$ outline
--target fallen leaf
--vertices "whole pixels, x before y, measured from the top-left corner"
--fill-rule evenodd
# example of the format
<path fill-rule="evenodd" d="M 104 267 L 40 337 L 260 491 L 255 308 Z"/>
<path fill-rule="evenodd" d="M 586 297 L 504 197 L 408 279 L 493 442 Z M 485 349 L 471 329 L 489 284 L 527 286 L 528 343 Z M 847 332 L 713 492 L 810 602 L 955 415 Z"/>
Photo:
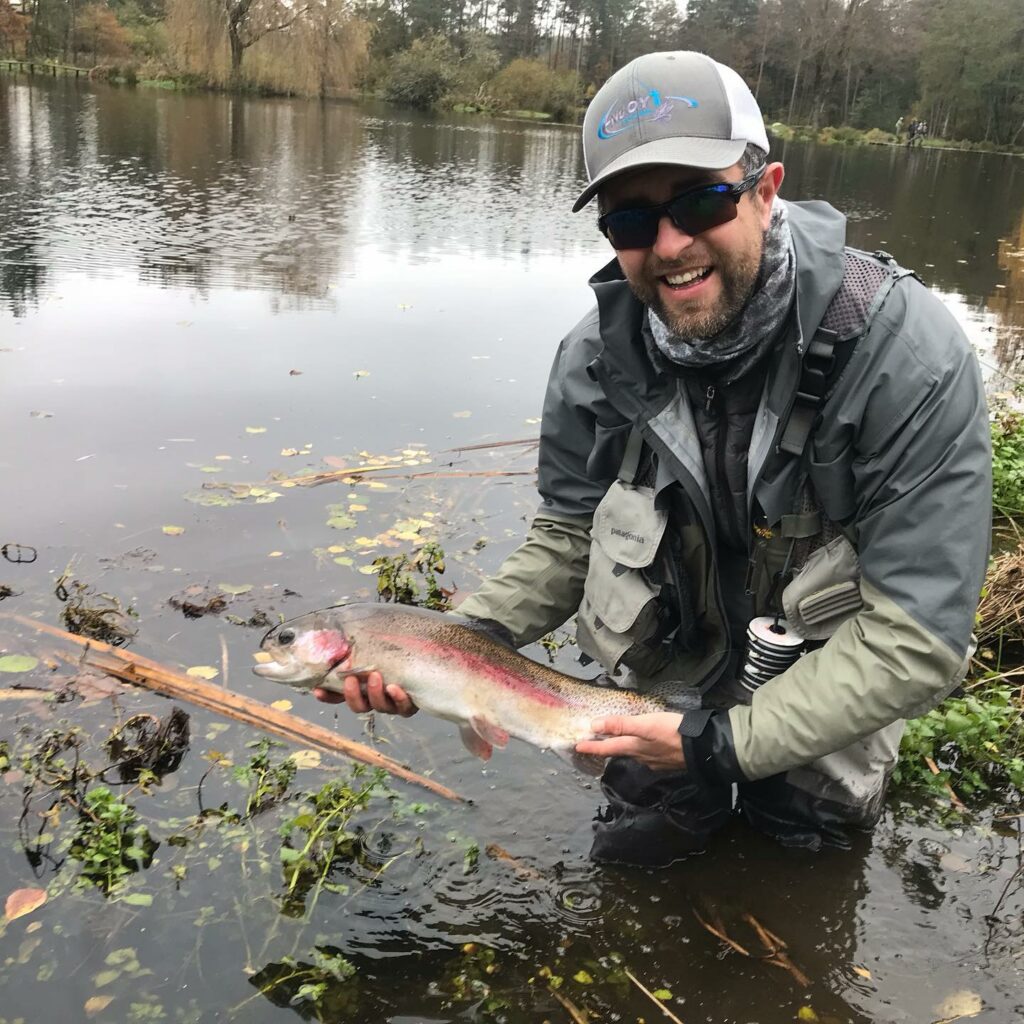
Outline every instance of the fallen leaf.
<path fill-rule="evenodd" d="M 219 473 L 223 471 L 223 467 L 208 465 L 200 467 L 200 471 L 204 473 L 212 474 Z"/>
<path fill-rule="evenodd" d="M 349 505 L 349 512 L 360 512 L 367 511 L 367 506 L 362 504 L 353 503 Z"/>
<path fill-rule="evenodd" d="M 281 456 L 288 457 L 297 456 L 299 453 L 298 449 L 294 448 L 285 448 L 280 451 Z"/>
<path fill-rule="evenodd" d="M 84 1007 L 86 1015 L 90 1017 L 102 1012 L 113 1000 L 115 996 L 109 995 L 101 995 L 97 996 L 93 996 L 86 1000 Z"/>
<path fill-rule="evenodd" d="M 268 652 L 262 651 L 258 651 L 253 653 L 254 660 L 259 663 L 267 663 L 273 660 L 272 656 Z"/>
<path fill-rule="evenodd" d="M 218 587 L 221 591 L 230 595 L 236 596 L 247 593 L 253 589 L 253 585 L 249 584 L 241 585 L 237 585 L 226 583 L 219 583 Z"/>
<path fill-rule="evenodd" d="M 293 706 L 292 701 L 285 699 L 281 699 L 271 703 L 271 707 L 280 711 L 289 711 Z"/>
<path fill-rule="evenodd" d="M 960 1018 L 977 1016 L 983 1010 L 983 1002 L 979 994 L 969 990 L 959 990 L 950 994 L 939 1004 L 935 1008 L 935 1012 L 941 1019 L 951 1021 Z"/>
<path fill-rule="evenodd" d="M 471 411 L 459 411 L 452 413 L 453 418 L 468 418 L 472 415 Z"/>
<path fill-rule="evenodd" d="M 39 930 L 43 927 L 41 922 L 38 921 L 30 923 L 25 930 L 26 934 L 31 934 Z"/>
<path fill-rule="evenodd" d="M 354 372 L 354 377 L 357 379 L 368 376 L 370 371 L 364 370 L 358 370 Z"/>
<path fill-rule="evenodd" d="M 22 888 L 14 891 L 8 895 L 5 905 L 5 917 L 9 922 L 33 912 L 45 903 L 47 899 L 46 890 L 38 888 Z"/>
<path fill-rule="evenodd" d="M 274 558 L 283 556 L 283 551 L 273 551 L 269 553 L 267 557 Z"/>
<path fill-rule="evenodd" d="M 245 431 L 250 434 L 261 434 L 266 432 L 267 428 L 265 427 L 258 427 L 246 426 Z"/>
<path fill-rule="evenodd" d="M 581 984 L 593 984 L 593 977 L 585 970 L 581 969 L 573 976 L 573 980 Z"/>
<path fill-rule="evenodd" d="M 342 545 L 332 545 L 328 547 L 327 546 L 326 551 L 331 554 L 339 554 L 343 553 L 348 549 Z"/>
<path fill-rule="evenodd" d="M 227 461 L 232 460 L 232 456 L 227 454 L 219 454 L 214 457 L 216 461 Z"/>
<path fill-rule="evenodd" d="M 854 972 L 861 977 L 866 979 L 871 980 L 872 978 L 871 972 L 866 968 L 854 965 L 853 968 Z"/>
<path fill-rule="evenodd" d="M 38 659 L 33 656 L 12 654 L 0 657 L 0 672 L 11 673 L 20 673 L 30 671 L 35 668 L 39 663 Z"/>
<path fill-rule="evenodd" d="M 797 1019 L 801 1021 L 810 1022 L 818 1022 L 819 1018 L 813 1008 L 805 1005 L 800 1007 L 797 1014 Z"/>
<path fill-rule="evenodd" d="M 162 527 L 162 531 L 165 535 L 172 536 L 179 536 L 185 532 L 185 528 L 180 526 L 172 525 L 165 525 Z"/>
<path fill-rule="evenodd" d="M 319 767 L 322 761 L 322 756 L 319 751 L 312 749 L 304 749 L 293 752 L 290 757 L 298 769 L 309 769 Z"/>
<path fill-rule="evenodd" d="M 350 556 L 344 555 L 336 556 L 333 560 L 336 564 L 344 566 L 352 566 L 354 560 Z"/>
<path fill-rule="evenodd" d="M 219 670 L 212 666 L 199 665 L 190 667 L 186 671 L 187 675 L 207 680 L 211 680 L 219 675 Z"/>
<path fill-rule="evenodd" d="M 367 575 L 375 575 L 379 573 L 379 567 L 372 565 L 365 565 L 360 567 L 358 571 L 362 574 Z"/>

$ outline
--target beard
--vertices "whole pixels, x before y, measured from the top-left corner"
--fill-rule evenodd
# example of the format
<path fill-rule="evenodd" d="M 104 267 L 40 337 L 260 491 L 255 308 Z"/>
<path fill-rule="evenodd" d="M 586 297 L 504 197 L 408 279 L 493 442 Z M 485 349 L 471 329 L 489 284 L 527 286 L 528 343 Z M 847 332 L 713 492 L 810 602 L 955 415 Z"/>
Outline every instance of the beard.
<path fill-rule="evenodd" d="M 728 253 L 714 253 L 714 272 L 718 274 L 721 285 L 720 293 L 711 305 L 696 301 L 679 303 L 670 308 L 663 300 L 659 288 L 659 279 L 686 268 L 665 263 L 652 256 L 645 263 L 639 274 L 627 280 L 637 299 L 652 310 L 674 335 L 683 339 L 712 338 L 722 332 L 743 311 L 755 288 L 760 272 L 764 247 L 764 233 L 760 233 L 749 248 Z M 690 258 L 688 265 L 693 266 L 698 262 Z"/>

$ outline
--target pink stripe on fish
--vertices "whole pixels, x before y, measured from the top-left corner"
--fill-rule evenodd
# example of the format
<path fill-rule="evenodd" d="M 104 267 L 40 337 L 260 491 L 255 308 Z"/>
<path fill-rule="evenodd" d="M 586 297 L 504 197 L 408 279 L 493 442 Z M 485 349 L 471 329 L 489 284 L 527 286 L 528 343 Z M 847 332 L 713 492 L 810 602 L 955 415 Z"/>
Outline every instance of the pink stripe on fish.
<path fill-rule="evenodd" d="M 543 688 L 534 680 L 527 676 L 516 673 L 484 658 L 455 647 L 449 647 L 432 641 L 422 641 L 408 635 L 391 635 L 377 634 L 381 639 L 385 639 L 400 647 L 414 649 L 435 659 L 456 663 L 458 667 L 480 675 L 503 687 L 541 704 L 554 707 L 569 706 L 569 701 L 561 695 Z"/>

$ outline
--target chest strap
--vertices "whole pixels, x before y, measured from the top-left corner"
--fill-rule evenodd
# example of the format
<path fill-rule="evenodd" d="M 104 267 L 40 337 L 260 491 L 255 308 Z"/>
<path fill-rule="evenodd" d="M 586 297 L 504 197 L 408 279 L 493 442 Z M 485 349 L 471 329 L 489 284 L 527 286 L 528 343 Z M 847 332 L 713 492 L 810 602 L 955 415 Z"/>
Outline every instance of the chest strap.
<path fill-rule="evenodd" d="M 835 331 L 819 327 L 812 339 L 801 365 L 800 381 L 778 450 L 800 457 L 805 449 L 813 428 L 819 409 L 823 403 L 830 382 L 834 377 L 836 362 L 835 350 L 838 336 Z"/>

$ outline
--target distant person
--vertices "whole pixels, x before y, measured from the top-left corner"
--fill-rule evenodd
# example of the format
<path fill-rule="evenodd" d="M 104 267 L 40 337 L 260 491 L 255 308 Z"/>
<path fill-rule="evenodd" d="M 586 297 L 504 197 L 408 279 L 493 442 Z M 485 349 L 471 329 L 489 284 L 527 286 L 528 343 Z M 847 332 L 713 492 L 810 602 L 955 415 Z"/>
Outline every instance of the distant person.
<path fill-rule="evenodd" d="M 897 120 L 895 124 L 895 129 L 896 141 L 899 143 L 904 123 L 904 119 L 902 114 Z"/>
<path fill-rule="evenodd" d="M 458 611 L 501 624 L 524 646 L 575 616 L 579 648 L 618 679 L 643 690 L 655 681 L 675 680 L 699 709 L 599 719 L 580 753 L 611 757 L 601 784 L 609 804 L 597 821 L 591 855 L 598 860 L 662 865 L 704 846 L 737 808 L 752 825 L 791 847 L 846 846 L 848 829 L 870 829 L 878 819 L 906 720 L 935 705 L 963 678 L 971 651 L 971 630 L 988 557 L 991 515 L 991 457 L 986 407 L 977 360 L 963 331 L 940 300 L 884 252 L 866 253 L 845 245 L 845 217 L 822 201 L 781 201 L 784 165 L 771 159 L 762 114 L 738 73 L 697 52 L 642 55 L 611 76 L 587 108 L 582 149 L 589 181 L 572 209 L 597 201 L 597 223 L 615 257 L 590 280 L 597 303 L 558 347 L 544 403 L 538 473 L 541 502 L 524 543 Z M 364 685 L 340 665 L 349 709 L 410 714 L 416 709 L 404 691 L 368 670 Z"/>

